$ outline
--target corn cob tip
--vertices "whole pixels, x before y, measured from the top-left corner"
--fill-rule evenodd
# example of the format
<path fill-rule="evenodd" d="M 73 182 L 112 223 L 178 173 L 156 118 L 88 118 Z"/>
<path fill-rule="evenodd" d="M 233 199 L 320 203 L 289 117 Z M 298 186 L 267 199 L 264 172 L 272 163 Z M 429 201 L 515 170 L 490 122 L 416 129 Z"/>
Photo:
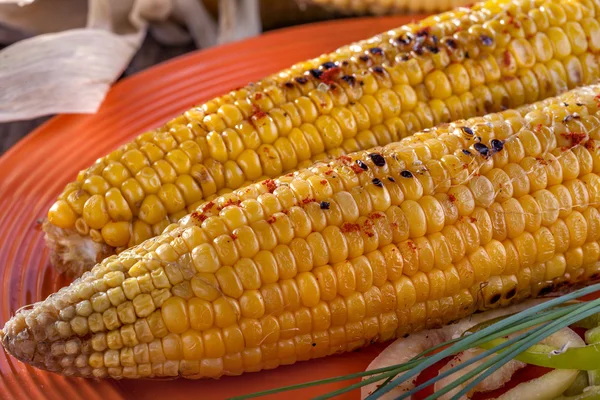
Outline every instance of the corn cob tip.
<path fill-rule="evenodd" d="M 84 236 L 80 235 L 74 230 L 61 228 L 53 224 L 47 219 L 42 223 L 42 229 L 45 233 L 45 242 L 50 250 L 51 264 L 56 268 L 58 272 L 63 273 L 71 277 L 77 277 L 101 260 L 113 254 L 115 249 L 103 243 L 96 242 L 89 236 Z"/>
<path fill-rule="evenodd" d="M 30 363 L 36 367 L 45 369 L 44 365 L 36 360 L 45 359 L 47 354 L 43 352 L 44 348 L 38 345 L 36 338 L 27 322 L 26 313 L 17 312 L 17 314 L 7 322 L 5 326 L 0 332 L 0 340 L 6 352 L 7 352 L 19 360 L 25 362 Z"/>
<path fill-rule="evenodd" d="M 68 323 L 62 320 L 65 316 L 64 307 L 70 305 L 76 291 L 72 286 L 63 288 L 43 301 L 20 309 L 15 314 L 0 331 L 0 341 L 6 352 L 21 361 L 40 369 L 72 376 L 87 377 L 92 377 L 92 369 L 87 365 L 91 346 L 89 338 L 73 336 Z M 78 286 L 78 279 L 73 283 Z"/>

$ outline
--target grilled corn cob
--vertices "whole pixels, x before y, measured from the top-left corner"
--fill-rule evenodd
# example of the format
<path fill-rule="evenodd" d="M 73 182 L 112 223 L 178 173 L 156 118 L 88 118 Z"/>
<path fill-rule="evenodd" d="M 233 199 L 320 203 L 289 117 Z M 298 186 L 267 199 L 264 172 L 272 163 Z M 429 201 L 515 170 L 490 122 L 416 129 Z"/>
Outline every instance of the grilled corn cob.
<path fill-rule="evenodd" d="M 50 210 L 44 227 L 54 266 L 77 275 L 104 257 L 157 235 L 168 225 L 193 210 L 204 201 L 260 179 L 271 178 L 308 165 L 314 161 L 388 143 L 435 124 L 517 106 L 554 95 L 599 77 L 600 25 L 596 19 L 598 3 L 580 0 L 570 0 L 562 2 L 517 0 L 486 3 L 429 18 L 419 23 L 402 27 L 296 65 L 278 74 L 192 109 L 157 130 L 143 134 L 80 173 L 75 182 L 69 183 Z"/>
<path fill-rule="evenodd" d="M 465 0 L 423 0 L 418 2 L 407 0 L 312 0 L 312 3 L 322 6 L 327 10 L 337 11 L 347 14 L 364 14 L 368 13 L 378 15 L 402 13 L 429 13 L 446 11 L 458 7 L 474 3 L 473 1 Z"/>
<path fill-rule="evenodd" d="M 443 125 L 383 147 L 346 155 L 276 179 L 253 184 L 206 203 L 155 238 L 106 259 L 65 288 L 30 309 L 19 311 L 0 332 L 1 344 L 18 359 L 48 370 L 74 376 L 126 378 L 181 376 L 192 378 L 216 377 L 271 368 L 354 349 L 378 341 L 385 341 L 417 330 L 439 326 L 482 309 L 498 306 L 600 278 L 600 158 L 598 146 L 600 128 L 600 86 L 586 87 L 527 107 Z"/>

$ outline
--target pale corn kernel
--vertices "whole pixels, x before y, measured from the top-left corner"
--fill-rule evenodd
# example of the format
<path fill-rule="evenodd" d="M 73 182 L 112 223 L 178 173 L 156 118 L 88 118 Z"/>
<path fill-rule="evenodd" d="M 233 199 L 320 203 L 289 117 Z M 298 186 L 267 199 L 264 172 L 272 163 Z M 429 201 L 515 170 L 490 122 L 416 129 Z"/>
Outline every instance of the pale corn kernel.
<path fill-rule="evenodd" d="M 138 317 L 143 318 L 148 316 L 155 310 L 155 306 L 151 296 L 148 294 L 140 294 L 133 299 L 133 304 L 136 313 Z"/>

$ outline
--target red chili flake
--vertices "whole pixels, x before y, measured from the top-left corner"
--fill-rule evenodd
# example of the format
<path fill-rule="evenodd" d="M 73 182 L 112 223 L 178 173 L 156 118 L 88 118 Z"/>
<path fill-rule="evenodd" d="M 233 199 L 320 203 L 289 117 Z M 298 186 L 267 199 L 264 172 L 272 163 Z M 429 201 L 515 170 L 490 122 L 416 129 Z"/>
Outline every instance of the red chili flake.
<path fill-rule="evenodd" d="M 511 65 L 512 57 L 511 53 L 507 50 L 506 50 L 503 55 L 503 61 L 505 65 L 507 67 Z"/>
<path fill-rule="evenodd" d="M 262 184 L 265 185 L 270 193 L 273 193 L 277 186 L 274 180 L 270 179 L 268 179 L 264 181 L 263 180 Z"/>
<path fill-rule="evenodd" d="M 521 26 L 520 22 L 515 19 L 515 18 L 511 16 L 509 19 L 509 24 L 511 24 L 517 29 L 521 27 Z"/>
<path fill-rule="evenodd" d="M 469 217 L 471 223 L 475 223 L 477 222 L 477 218 L 473 217 Z"/>
<path fill-rule="evenodd" d="M 350 167 L 354 173 L 358 175 L 359 174 L 365 171 L 360 167 L 360 166 L 356 164 L 351 164 Z"/>
<path fill-rule="evenodd" d="M 283 211 L 282 209 L 282 213 L 286 215 L 289 215 L 289 210 L 288 209 L 284 209 Z"/>
<path fill-rule="evenodd" d="M 320 181 L 320 184 L 325 185 L 329 184 L 328 183 L 328 181 L 324 179 Z"/>
<path fill-rule="evenodd" d="M 220 205 L 219 210 L 221 210 L 229 206 L 234 205 L 238 206 L 242 203 L 241 202 L 240 200 L 235 201 L 231 199 L 229 199 L 228 201 L 221 206 Z"/>
<path fill-rule="evenodd" d="M 450 201 L 453 202 L 455 202 L 457 200 L 455 196 L 453 194 L 449 194 L 448 196 Z"/>
<path fill-rule="evenodd" d="M 284 176 L 288 177 L 293 177 L 294 175 L 294 173 L 288 173 L 288 174 Z"/>
<path fill-rule="evenodd" d="M 232 233 L 231 232 L 230 237 L 234 240 L 236 240 L 238 237 L 236 234 Z"/>
<path fill-rule="evenodd" d="M 430 32 L 431 28 L 429 27 L 425 27 L 420 30 L 416 32 L 416 36 L 428 36 Z"/>
<path fill-rule="evenodd" d="M 373 237 L 375 234 L 371 231 L 365 231 L 365 234 L 369 237 Z"/>
<path fill-rule="evenodd" d="M 407 245 L 412 251 L 416 251 L 418 247 L 417 246 L 413 241 L 409 241 L 408 240 Z"/>
<path fill-rule="evenodd" d="M 260 119 L 266 116 L 267 115 L 266 112 L 265 112 L 261 110 L 257 110 L 251 117 L 251 118 L 256 119 Z"/>
<path fill-rule="evenodd" d="M 207 203 L 202 209 L 203 212 L 207 212 L 214 206 L 214 202 L 212 201 L 211 201 Z"/>
<path fill-rule="evenodd" d="M 369 216 L 369 219 L 377 219 L 384 218 L 384 215 L 380 213 L 374 213 Z"/>
<path fill-rule="evenodd" d="M 358 232 L 360 231 L 360 227 L 358 224 L 354 223 L 350 223 L 346 222 L 341 226 L 341 230 L 343 233 Z"/>
<path fill-rule="evenodd" d="M 191 215 L 191 217 L 195 220 L 199 221 L 201 223 L 205 221 L 208 217 L 205 215 L 201 213 L 195 212 L 194 211 Z"/>
<path fill-rule="evenodd" d="M 589 139 L 585 144 L 585 148 L 591 151 L 594 150 L 595 150 L 596 146 L 595 145 L 595 141 L 593 139 Z"/>
<path fill-rule="evenodd" d="M 568 138 L 571 142 L 571 146 L 573 147 L 578 145 L 586 140 L 587 136 L 585 133 L 581 132 L 570 132 L 566 133 L 562 133 L 561 136 Z"/>
<path fill-rule="evenodd" d="M 542 124 L 537 124 L 535 128 L 536 133 L 537 132 L 540 132 L 542 130 L 543 126 Z"/>
<path fill-rule="evenodd" d="M 336 66 L 329 69 L 325 71 L 321 74 L 320 79 L 323 83 L 328 84 L 333 84 L 338 74 L 341 70 L 341 68 Z"/>
<path fill-rule="evenodd" d="M 259 100 L 262 99 L 263 95 L 262 93 L 256 93 L 254 97 L 255 100 Z"/>
<path fill-rule="evenodd" d="M 330 175 L 334 173 L 334 172 L 333 170 L 329 170 L 325 172 L 325 175 Z"/>
<path fill-rule="evenodd" d="M 544 159 L 540 157 L 537 157 L 536 160 L 539 164 L 544 165 L 548 165 L 548 164 L 547 160 Z"/>
<path fill-rule="evenodd" d="M 302 200 L 302 204 L 307 204 L 313 202 L 315 202 L 315 199 L 313 198 L 305 198 Z"/>
<path fill-rule="evenodd" d="M 394 229 L 398 228 L 399 225 L 397 225 L 399 224 L 394 222 L 390 224 L 391 228 Z"/>
<path fill-rule="evenodd" d="M 270 224 L 272 224 L 276 222 L 276 220 L 275 216 L 271 216 L 267 219 L 266 223 L 267 222 Z"/>

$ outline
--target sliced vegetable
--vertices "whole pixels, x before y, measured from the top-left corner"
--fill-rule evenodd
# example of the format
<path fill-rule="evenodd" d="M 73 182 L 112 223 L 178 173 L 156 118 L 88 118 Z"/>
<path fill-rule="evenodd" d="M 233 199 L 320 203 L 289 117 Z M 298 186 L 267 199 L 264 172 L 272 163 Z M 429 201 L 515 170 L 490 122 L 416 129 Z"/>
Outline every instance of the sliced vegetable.
<path fill-rule="evenodd" d="M 584 389 L 583 393 L 572 397 L 560 396 L 554 400 L 600 400 L 600 386 L 591 386 Z"/>
<path fill-rule="evenodd" d="M 585 371 L 579 371 L 578 375 L 573 383 L 563 394 L 565 396 L 575 396 L 583 393 L 583 392 L 589 385 L 588 373 Z"/>
<path fill-rule="evenodd" d="M 530 381 L 521 383 L 498 398 L 497 400 L 552 400 L 561 395 L 573 382 L 577 376 L 578 370 L 554 370 L 540 377 Z"/>
<path fill-rule="evenodd" d="M 367 368 L 367 371 L 403 363 L 419 356 L 422 352 L 442 343 L 461 336 L 465 331 L 474 326 L 483 324 L 490 320 L 497 320 L 504 316 L 514 314 L 547 301 L 547 299 L 534 299 L 525 302 L 504 308 L 492 310 L 474 315 L 442 328 L 422 331 L 411 335 L 406 338 L 399 338 L 391 344 L 375 358 Z M 397 386 L 384 396 L 379 397 L 383 399 L 393 398 L 415 387 L 414 381 L 409 381 Z M 361 397 L 363 398 L 375 392 L 385 379 L 383 376 L 382 379 L 371 383 L 361 388 Z M 364 380 L 373 378 L 365 376 Z"/>
<path fill-rule="evenodd" d="M 526 364 L 519 361 L 512 360 L 505 364 L 497 371 L 487 379 L 479 383 L 469 395 L 471 395 L 476 392 L 488 392 L 499 388 L 509 381 L 516 371 L 526 366 Z M 434 385 L 434 392 L 439 392 L 441 388 L 445 387 L 483 363 L 487 359 L 484 359 L 469 365 L 459 371 L 440 380 Z M 463 363 L 467 360 L 471 359 L 483 352 L 478 349 L 470 349 L 457 355 L 445 366 L 438 372 L 443 373 L 454 367 Z M 449 400 L 461 390 L 469 382 L 465 382 L 449 392 L 439 397 L 439 400 Z"/>

